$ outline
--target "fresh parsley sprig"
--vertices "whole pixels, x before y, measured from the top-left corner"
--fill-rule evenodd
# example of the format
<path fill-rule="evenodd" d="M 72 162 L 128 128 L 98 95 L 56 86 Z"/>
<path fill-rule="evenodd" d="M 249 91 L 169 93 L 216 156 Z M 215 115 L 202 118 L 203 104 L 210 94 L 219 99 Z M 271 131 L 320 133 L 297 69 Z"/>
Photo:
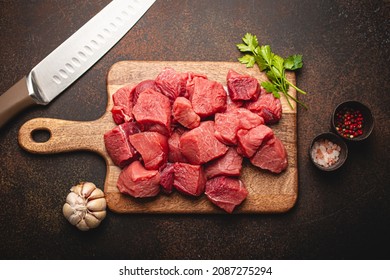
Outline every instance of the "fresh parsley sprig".
<path fill-rule="evenodd" d="M 306 94 L 306 92 L 302 90 L 287 80 L 285 73 L 286 69 L 293 71 L 303 67 L 302 55 L 294 55 L 290 56 L 285 59 L 271 51 L 271 47 L 268 45 L 263 45 L 259 46 L 257 37 L 247 32 L 242 39 L 243 43 L 235 45 L 244 55 L 238 59 L 241 63 L 246 64 L 247 68 L 252 68 L 256 63 L 261 71 L 265 71 L 269 81 L 263 82 L 261 84 L 265 89 L 268 92 L 272 93 L 276 98 L 280 98 L 280 91 L 284 94 L 290 107 L 293 108 L 293 106 L 290 99 L 301 105 L 307 109 L 306 105 L 288 93 L 289 85 L 302 94 Z"/>

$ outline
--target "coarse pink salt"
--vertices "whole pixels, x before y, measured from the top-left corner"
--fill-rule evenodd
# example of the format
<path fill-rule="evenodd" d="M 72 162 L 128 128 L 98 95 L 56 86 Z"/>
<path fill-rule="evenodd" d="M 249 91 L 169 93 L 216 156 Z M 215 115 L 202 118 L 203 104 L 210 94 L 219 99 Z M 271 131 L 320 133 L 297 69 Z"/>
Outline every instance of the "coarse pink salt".
<path fill-rule="evenodd" d="M 331 141 L 327 139 L 320 139 L 313 144 L 311 151 L 311 155 L 313 159 L 314 162 L 324 167 L 329 167 L 335 164 L 339 159 L 341 148 L 341 147 Z"/>

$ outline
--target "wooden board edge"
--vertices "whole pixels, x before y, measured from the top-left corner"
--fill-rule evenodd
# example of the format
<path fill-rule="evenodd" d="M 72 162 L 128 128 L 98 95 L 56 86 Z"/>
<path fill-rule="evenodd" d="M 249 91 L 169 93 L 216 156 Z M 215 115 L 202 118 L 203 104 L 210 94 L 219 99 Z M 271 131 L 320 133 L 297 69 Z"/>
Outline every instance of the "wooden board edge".
<path fill-rule="evenodd" d="M 158 198 L 136 199 L 117 192 L 105 193 L 108 209 L 114 213 L 123 214 L 227 214 L 226 212 L 214 205 L 204 197 L 196 198 L 181 197 L 180 199 L 183 204 L 182 207 L 177 207 L 167 210 L 166 206 L 169 200 L 162 204 L 158 204 Z M 263 201 L 269 201 L 269 203 L 265 203 L 263 207 L 257 207 L 256 209 L 242 210 L 244 204 L 239 206 L 234 210 L 233 214 L 271 214 L 284 213 L 290 211 L 296 204 L 298 197 L 298 192 L 289 194 L 264 195 Z M 154 203 L 153 208 L 149 207 L 149 203 Z M 182 195 L 177 193 L 177 197 Z"/>

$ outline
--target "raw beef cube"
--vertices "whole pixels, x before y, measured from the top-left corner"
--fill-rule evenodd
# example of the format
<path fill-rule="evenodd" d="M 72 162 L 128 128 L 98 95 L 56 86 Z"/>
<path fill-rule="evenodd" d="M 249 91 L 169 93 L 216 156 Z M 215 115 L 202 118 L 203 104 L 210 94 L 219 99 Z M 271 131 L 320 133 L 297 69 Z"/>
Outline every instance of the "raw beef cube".
<path fill-rule="evenodd" d="M 240 121 L 237 117 L 237 114 L 233 111 L 234 112 L 220 113 L 215 114 L 215 136 L 218 140 L 227 145 L 235 145 L 237 141 L 236 139 L 236 135 L 239 128 L 239 125 Z"/>
<path fill-rule="evenodd" d="M 188 195 L 197 196 L 201 195 L 204 191 L 206 180 L 202 165 L 193 165 L 185 163 L 174 163 L 174 179 L 173 186 L 180 192 Z"/>
<path fill-rule="evenodd" d="M 180 73 L 171 68 L 166 68 L 155 78 L 156 85 L 160 90 L 163 95 L 167 96 L 172 103 L 173 103 L 176 98 L 181 95 L 184 95 L 186 90 L 187 77 L 187 73 Z"/>
<path fill-rule="evenodd" d="M 235 108 L 237 109 L 230 110 L 225 113 L 217 113 L 215 116 L 215 135 L 217 139 L 227 145 L 237 145 L 237 133 L 239 129 L 250 129 L 264 123 L 263 119 L 258 115 L 244 108 Z"/>
<path fill-rule="evenodd" d="M 239 108 L 235 111 L 237 112 L 237 116 L 239 119 L 240 120 L 239 129 L 249 129 L 253 128 L 262 124 L 264 124 L 264 119 L 256 114 L 247 109 L 243 108 Z"/>
<path fill-rule="evenodd" d="M 130 143 L 128 139 L 129 135 L 135 134 L 140 132 L 140 130 L 136 123 L 132 122 L 128 122 L 130 123 L 125 123 L 118 126 L 109 131 L 104 134 L 104 141 L 107 152 L 112 160 L 113 160 L 114 164 L 122 168 L 134 159 L 137 154 L 137 152 L 134 148 Z"/>
<path fill-rule="evenodd" d="M 166 193 L 168 194 L 172 192 L 173 183 L 174 181 L 174 164 L 172 163 L 167 163 L 167 165 L 161 170 L 160 175 L 160 185 L 162 186 L 162 190 Z"/>
<path fill-rule="evenodd" d="M 140 93 L 148 89 L 158 90 L 154 80 L 146 80 L 142 81 L 134 87 L 128 85 L 123 87 L 116 91 L 113 95 L 113 99 L 114 105 L 111 111 L 113 116 L 113 118 L 116 124 L 121 124 L 121 123 L 130 121 L 134 118 L 132 113 L 133 107 L 137 100 Z"/>
<path fill-rule="evenodd" d="M 158 131 L 165 135 L 169 135 L 170 130 L 171 116 L 171 105 L 169 100 L 167 97 L 160 93 L 151 89 L 147 89 L 140 94 L 138 98 L 136 103 L 133 108 L 133 113 L 136 121 L 140 123 L 146 127 L 158 127 Z"/>
<path fill-rule="evenodd" d="M 206 178 L 209 179 L 213 177 L 221 175 L 232 176 L 239 176 L 242 168 L 242 164 L 243 158 L 239 155 L 234 147 L 230 147 L 226 154 L 221 157 L 214 160 L 206 164 L 205 169 Z"/>
<path fill-rule="evenodd" d="M 195 77 L 199 78 L 208 79 L 206 75 L 198 73 L 196 73 L 189 71 L 191 72 L 187 72 L 187 84 L 192 82 Z"/>
<path fill-rule="evenodd" d="M 287 154 L 286 150 L 282 142 L 275 136 L 262 145 L 250 160 L 252 164 L 262 169 L 265 169 L 275 173 L 280 173 L 287 168 L 288 165 Z"/>
<path fill-rule="evenodd" d="M 231 99 L 229 95 L 227 97 L 227 107 L 225 112 L 230 112 L 228 111 L 234 110 L 243 106 L 244 105 L 244 101 L 240 100 L 234 101 Z"/>
<path fill-rule="evenodd" d="M 247 198 L 248 192 L 240 179 L 223 176 L 219 176 L 211 179 L 207 181 L 206 186 L 205 193 L 208 199 L 213 203 L 227 212 L 232 213 L 235 207 L 239 205 Z"/>
<path fill-rule="evenodd" d="M 215 81 L 208 80 L 203 78 L 195 77 L 193 80 L 193 91 L 191 94 L 191 100 L 192 106 L 195 112 L 202 118 L 206 117 L 211 116 L 218 112 L 222 112 L 226 110 L 227 95 L 224 89 L 222 84 Z"/>
<path fill-rule="evenodd" d="M 184 95 L 183 96 L 190 100 L 191 100 L 194 90 L 194 78 L 197 78 L 208 79 L 206 75 L 191 72 L 187 72 L 187 77 L 186 90 Z"/>
<path fill-rule="evenodd" d="M 190 100 L 191 100 L 194 92 L 195 83 L 194 79 L 196 78 L 199 79 L 203 79 L 207 80 L 208 79 L 206 75 L 198 74 L 196 74 L 192 72 L 188 72 L 187 75 L 186 91 L 183 97 L 185 97 Z"/>
<path fill-rule="evenodd" d="M 117 90 L 112 96 L 114 105 L 111 111 L 113 116 L 113 118 L 116 124 L 122 124 L 120 123 L 131 121 L 133 118 L 132 111 L 134 104 L 133 95 L 134 97 L 135 88 L 129 85 L 127 85 Z"/>
<path fill-rule="evenodd" d="M 273 137 L 273 130 L 265 125 L 260 125 L 249 130 L 243 129 L 239 130 L 237 134 L 238 143 L 238 147 L 237 149 L 239 153 L 246 157 L 252 157 L 264 141 L 265 143 L 269 139 Z"/>
<path fill-rule="evenodd" d="M 172 133 L 170 131 L 171 127 L 168 128 L 164 125 L 159 124 L 155 123 L 157 124 L 152 124 L 144 125 L 142 131 L 146 131 L 155 132 L 159 133 L 167 137 L 170 137 L 168 136 Z"/>
<path fill-rule="evenodd" d="M 173 104 L 173 116 L 176 121 L 182 125 L 187 128 L 192 129 L 200 125 L 200 118 L 193 110 L 191 102 L 187 99 L 183 97 L 177 97 Z"/>
<path fill-rule="evenodd" d="M 159 193 L 160 189 L 160 174 L 158 170 L 149 170 L 145 169 L 143 165 L 139 161 L 135 161 L 121 171 L 117 183 L 118 188 L 121 193 L 128 194 L 134 197 L 138 198 L 147 197 L 151 197 L 155 196 Z"/>
<path fill-rule="evenodd" d="M 113 119 L 116 124 L 122 124 L 122 123 L 131 121 L 132 119 L 126 112 L 126 110 L 121 106 L 113 106 L 111 110 L 112 115 Z"/>
<path fill-rule="evenodd" d="M 214 121 L 203 121 L 198 127 L 187 132 L 181 136 L 179 146 L 181 152 L 185 157 L 191 164 L 202 164 L 207 162 L 215 158 L 219 157 L 223 155 L 228 151 L 228 147 L 223 144 L 215 138 L 214 133 Z"/>
<path fill-rule="evenodd" d="M 180 150 L 180 143 L 181 133 L 179 133 L 176 129 L 171 135 L 168 140 L 169 151 L 168 160 L 173 163 L 176 162 L 188 162 L 188 161 L 184 156 Z"/>
<path fill-rule="evenodd" d="M 260 87 L 257 79 L 251 76 L 247 75 L 243 75 L 236 72 L 230 69 L 227 75 L 227 84 L 230 98 L 234 101 L 243 100 L 255 100 L 259 97 L 260 91 Z"/>
<path fill-rule="evenodd" d="M 140 154 L 142 158 L 145 168 L 149 170 L 157 170 L 167 162 L 168 156 L 168 141 L 167 137 L 159 133 L 155 132 L 148 132 L 142 132 L 129 136 L 129 140 L 132 145 Z"/>
<path fill-rule="evenodd" d="M 281 103 L 280 98 L 275 98 L 272 93 L 268 93 L 261 87 L 261 93 L 259 97 L 256 101 L 251 101 L 245 104 L 245 108 L 249 109 L 251 111 L 256 113 L 263 118 L 266 124 L 272 124 L 276 123 L 281 119 L 282 113 L 282 107 Z"/>
<path fill-rule="evenodd" d="M 136 103 L 136 101 L 138 98 L 139 94 L 148 89 L 152 89 L 156 91 L 159 91 L 159 89 L 156 84 L 155 80 L 143 80 L 145 81 L 141 81 L 135 88 L 135 91 L 133 99 L 133 102 Z"/>

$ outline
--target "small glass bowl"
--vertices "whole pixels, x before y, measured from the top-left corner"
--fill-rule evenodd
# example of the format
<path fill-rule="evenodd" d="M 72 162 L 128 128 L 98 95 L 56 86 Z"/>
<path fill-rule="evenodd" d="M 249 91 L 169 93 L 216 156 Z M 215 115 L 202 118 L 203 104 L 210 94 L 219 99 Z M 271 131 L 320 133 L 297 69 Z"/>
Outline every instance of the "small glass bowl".
<path fill-rule="evenodd" d="M 342 166 L 346 160 L 348 155 L 348 148 L 346 144 L 340 137 L 335 134 L 331 132 L 325 132 L 327 133 L 322 133 L 316 136 L 312 141 L 309 150 L 309 156 L 313 164 L 319 169 L 325 171 L 332 171 L 336 170 Z M 317 141 L 321 141 L 322 140 L 326 140 L 330 141 L 340 147 L 339 156 L 337 161 L 333 164 L 329 166 L 325 166 L 320 164 L 313 158 L 312 151 L 314 146 Z"/>
<path fill-rule="evenodd" d="M 363 104 L 357 101 L 347 101 L 338 105 L 333 112 L 331 121 L 331 125 L 334 132 L 345 140 L 350 141 L 356 142 L 364 140 L 369 137 L 374 127 L 374 119 L 370 109 Z M 361 129 L 362 134 L 356 136 L 348 134 L 344 131 L 342 127 L 336 128 L 337 124 L 338 114 L 343 111 L 348 109 L 355 111 L 359 111 L 362 115 L 363 121 L 362 119 L 362 124 L 361 128 L 354 127 L 353 129 Z"/>

